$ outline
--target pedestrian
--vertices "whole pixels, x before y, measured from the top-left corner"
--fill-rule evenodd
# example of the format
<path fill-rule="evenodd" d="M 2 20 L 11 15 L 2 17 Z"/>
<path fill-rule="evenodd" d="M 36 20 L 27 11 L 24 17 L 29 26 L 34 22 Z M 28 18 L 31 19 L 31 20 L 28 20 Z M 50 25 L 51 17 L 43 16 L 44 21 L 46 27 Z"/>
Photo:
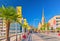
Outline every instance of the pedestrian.
<path fill-rule="evenodd" d="M 29 30 L 27 34 L 28 34 L 29 36 L 30 32 Z"/>
<path fill-rule="evenodd" d="M 31 32 L 28 37 L 28 41 L 32 41 Z"/>
<path fill-rule="evenodd" d="M 26 33 L 23 33 L 22 37 L 22 41 L 26 41 L 27 35 L 26 37 Z"/>
<path fill-rule="evenodd" d="M 58 33 L 58 36 L 60 36 L 60 30 Z"/>

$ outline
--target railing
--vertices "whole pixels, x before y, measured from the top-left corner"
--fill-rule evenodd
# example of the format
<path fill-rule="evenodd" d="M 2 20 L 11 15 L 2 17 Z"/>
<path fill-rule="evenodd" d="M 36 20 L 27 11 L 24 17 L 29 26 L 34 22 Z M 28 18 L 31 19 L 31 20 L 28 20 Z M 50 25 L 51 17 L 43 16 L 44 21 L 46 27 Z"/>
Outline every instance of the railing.
<path fill-rule="evenodd" d="M 17 36 L 17 41 L 21 41 L 21 35 L 23 34 L 20 33 L 17 35 L 14 35 L 10 36 L 10 41 L 16 41 L 16 36 Z M 2 38 L 0 38 L 0 41 L 6 41 L 6 38 L 4 37 Z"/>

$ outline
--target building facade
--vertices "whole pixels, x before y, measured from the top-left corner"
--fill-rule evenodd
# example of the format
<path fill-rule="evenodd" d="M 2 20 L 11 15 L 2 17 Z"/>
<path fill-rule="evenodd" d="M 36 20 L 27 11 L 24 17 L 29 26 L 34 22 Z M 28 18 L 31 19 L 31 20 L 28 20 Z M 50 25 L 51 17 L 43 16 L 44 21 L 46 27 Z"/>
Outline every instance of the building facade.
<path fill-rule="evenodd" d="M 60 15 L 57 15 L 53 17 L 47 22 L 50 24 L 50 28 L 57 29 L 55 28 L 60 28 Z"/>
<path fill-rule="evenodd" d="M 1 17 L 0 19 L 0 36 L 4 36 L 6 33 L 6 28 L 5 19 L 4 21 Z"/>

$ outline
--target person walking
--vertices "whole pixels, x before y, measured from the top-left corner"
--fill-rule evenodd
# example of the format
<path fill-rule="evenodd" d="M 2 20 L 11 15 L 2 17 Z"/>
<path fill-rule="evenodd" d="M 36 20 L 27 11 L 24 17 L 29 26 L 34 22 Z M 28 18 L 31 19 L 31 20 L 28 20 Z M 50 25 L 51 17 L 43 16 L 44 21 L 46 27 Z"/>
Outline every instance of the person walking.
<path fill-rule="evenodd" d="M 26 41 L 27 36 L 26 33 L 23 33 L 22 37 L 22 41 Z"/>
<path fill-rule="evenodd" d="M 32 39 L 30 38 L 32 38 L 31 35 L 30 31 L 29 30 L 27 34 L 28 36 L 28 41 L 32 41 Z"/>

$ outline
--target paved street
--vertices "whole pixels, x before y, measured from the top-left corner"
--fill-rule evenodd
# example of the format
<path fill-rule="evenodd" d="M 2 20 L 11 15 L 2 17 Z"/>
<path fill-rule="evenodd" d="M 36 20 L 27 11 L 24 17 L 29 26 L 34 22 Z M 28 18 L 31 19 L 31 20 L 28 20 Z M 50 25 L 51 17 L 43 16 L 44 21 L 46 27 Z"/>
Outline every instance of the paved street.
<path fill-rule="evenodd" d="M 42 37 L 39 37 L 37 33 L 37 35 L 35 34 L 30 35 L 32 36 L 32 41 L 44 41 L 40 38 Z"/>
<path fill-rule="evenodd" d="M 50 36 L 43 33 L 38 34 L 40 33 L 33 33 L 35 34 L 31 34 L 32 38 L 32 41 L 60 41 L 60 38 L 54 36 Z"/>

